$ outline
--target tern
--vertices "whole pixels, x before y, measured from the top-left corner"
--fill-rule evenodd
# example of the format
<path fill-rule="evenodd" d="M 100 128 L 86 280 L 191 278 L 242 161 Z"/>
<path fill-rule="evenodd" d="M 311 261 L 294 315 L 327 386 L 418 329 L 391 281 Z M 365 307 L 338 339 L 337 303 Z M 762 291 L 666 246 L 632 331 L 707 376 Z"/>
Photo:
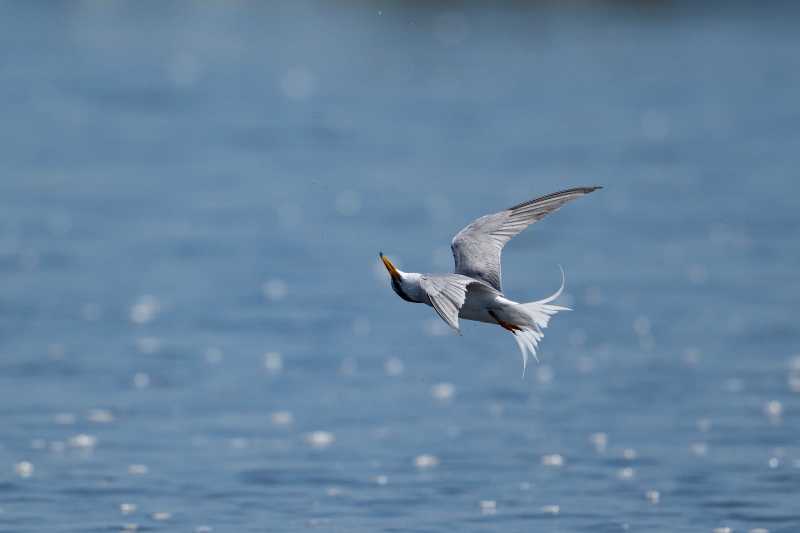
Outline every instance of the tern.
<path fill-rule="evenodd" d="M 524 377 L 529 355 L 538 361 L 536 350 L 551 317 L 558 312 L 571 309 L 553 303 L 563 292 L 565 281 L 563 268 L 560 288 L 552 295 L 541 300 L 525 303 L 519 303 L 507 298 L 503 292 L 501 282 L 501 253 L 505 244 L 524 229 L 577 198 L 602 188 L 601 186 L 573 188 L 550 194 L 521 203 L 503 211 L 478 218 L 457 233 L 451 243 L 455 266 L 453 274 L 425 274 L 400 271 L 381 251 L 379 256 L 389 273 L 392 288 L 404 301 L 427 304 L 432 307 L 444 322 L 460 334 L 459 318 L 498 325 L 512 333 L 521 352 Z"/>

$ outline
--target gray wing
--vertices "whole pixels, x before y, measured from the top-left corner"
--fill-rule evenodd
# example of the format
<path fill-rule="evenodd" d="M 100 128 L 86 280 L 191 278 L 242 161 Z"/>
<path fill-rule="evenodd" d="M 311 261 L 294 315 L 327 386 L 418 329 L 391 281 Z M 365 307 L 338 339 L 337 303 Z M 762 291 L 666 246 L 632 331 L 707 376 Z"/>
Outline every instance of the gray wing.
<path fill-rule="evenodd" d="M 455 273 L 484 281 L 501 292 L 501 254 L 503 246 L 512 238 L 533 223 L 541 219 L 570 201 L 601 188 L 602 187 L 580 187 L 557 192 L 522 203 L 501 212 L 480 217 L 461 230 L 454 238 L 451 245 L 455 263 Z"/>
<path fill-rule="evenodd" d="M 465 300 L 468 286 L 476 281 L 470 278 L 456 274 L 434 275 L 421 275 L 420 285 L 427 295 L 431 305 L 442 319 L 452 328 L 460 332 L 459 325 L 459 312 Z"/>

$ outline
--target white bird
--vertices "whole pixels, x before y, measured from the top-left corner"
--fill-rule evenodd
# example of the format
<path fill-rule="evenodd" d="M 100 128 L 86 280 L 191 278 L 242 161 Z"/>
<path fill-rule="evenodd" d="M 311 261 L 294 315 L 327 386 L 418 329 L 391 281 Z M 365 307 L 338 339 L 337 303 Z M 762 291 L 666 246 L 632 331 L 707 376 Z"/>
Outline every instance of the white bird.
<path fill-rule="evenodd" d="M 509 299 L 503 294 L 501 283 L 501 252 L 507 242 L 530 225 L 572 200 L 601 188 L 597 187 L 580 187 L 557 192 L 522 203 L 503 211 L 478 218 L 461 230 L 452 240 L 451 247 L 455 263 L 454 274 L 426 274 L 402 272 L 381 252 L 380 257 L 389 273 L 393 290 L 404 300 L 414 303 L 423 303 L 431 306 L 448 325 L 460 333 L 459 318 L 499 325 L 513 334 L 521 352 L 524 375 L 529 355 L 539 361 L 535 350 L 552 315 L 570 308 L 552 304 L 561 294 L 564 288 L 564 273 L 562 268 L 562 285 L 553 295 L 541 300 L 525 303 L 519 303 Z"/>

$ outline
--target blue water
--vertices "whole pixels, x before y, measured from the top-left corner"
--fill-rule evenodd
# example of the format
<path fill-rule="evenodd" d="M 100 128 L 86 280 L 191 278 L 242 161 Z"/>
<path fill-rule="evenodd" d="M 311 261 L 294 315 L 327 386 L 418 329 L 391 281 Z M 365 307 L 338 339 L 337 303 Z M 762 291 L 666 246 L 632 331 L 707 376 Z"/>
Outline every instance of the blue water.
<path fill-rule="evenodd" d="M 567 532 L 800 531 L 800 245 L 800 36 L 793 4 L 655 4 L 476 7 L 433 3 L 208 3 L 5 2 L 0 5 L 0 530 L 9 532 L 170 531 L 449 531 Z M 564 187 L 603 184 L 605 189 L 574 202 L 513 240 L 504 253 L 504 286 L 509 297 L 525 302 L 554 292 L 562 264 L 567 274 L 566 301 L 575 311 L 556 316 L 524 380 L 517 346 L 506 331 L 483 324 L 463 323 L 463 337 L 450 333 L 429 307 L 405 303 L 393 294 L 376 256 L 380 249 L 407 271 L 449 271 L 449 239 L 472 218 Z"/>

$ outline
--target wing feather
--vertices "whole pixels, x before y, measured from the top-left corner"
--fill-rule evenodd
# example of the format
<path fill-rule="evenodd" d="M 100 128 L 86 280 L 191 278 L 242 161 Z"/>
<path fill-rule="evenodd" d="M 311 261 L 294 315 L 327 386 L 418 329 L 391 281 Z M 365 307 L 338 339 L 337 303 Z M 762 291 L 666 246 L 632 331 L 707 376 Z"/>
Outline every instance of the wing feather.
<path fill-rule="evenodd" d="M 460 231 L 454 238 L 451 245 L 455 263 L 455 273 L 484 281 L 497 290 L 502 292 L 501 275 L 501 253 L 504 246 L 509 240 L 529 226 L 558 209 L 568 202 L 602 187 L 578 187 L 550 194 L 519 204 L 503 211 L 478 218 Z"/>
<path fill-rule="evenodd" d="M 451 327 L 459 332 L 459 312 L 465 300 L 467 289 L 470 284 L 475 283 L 474 279 L 455 274 L 446 275 L 423 275 L 420 279 L 420 285 L 427 295 L 431 305 L 440 317 Z"/>

